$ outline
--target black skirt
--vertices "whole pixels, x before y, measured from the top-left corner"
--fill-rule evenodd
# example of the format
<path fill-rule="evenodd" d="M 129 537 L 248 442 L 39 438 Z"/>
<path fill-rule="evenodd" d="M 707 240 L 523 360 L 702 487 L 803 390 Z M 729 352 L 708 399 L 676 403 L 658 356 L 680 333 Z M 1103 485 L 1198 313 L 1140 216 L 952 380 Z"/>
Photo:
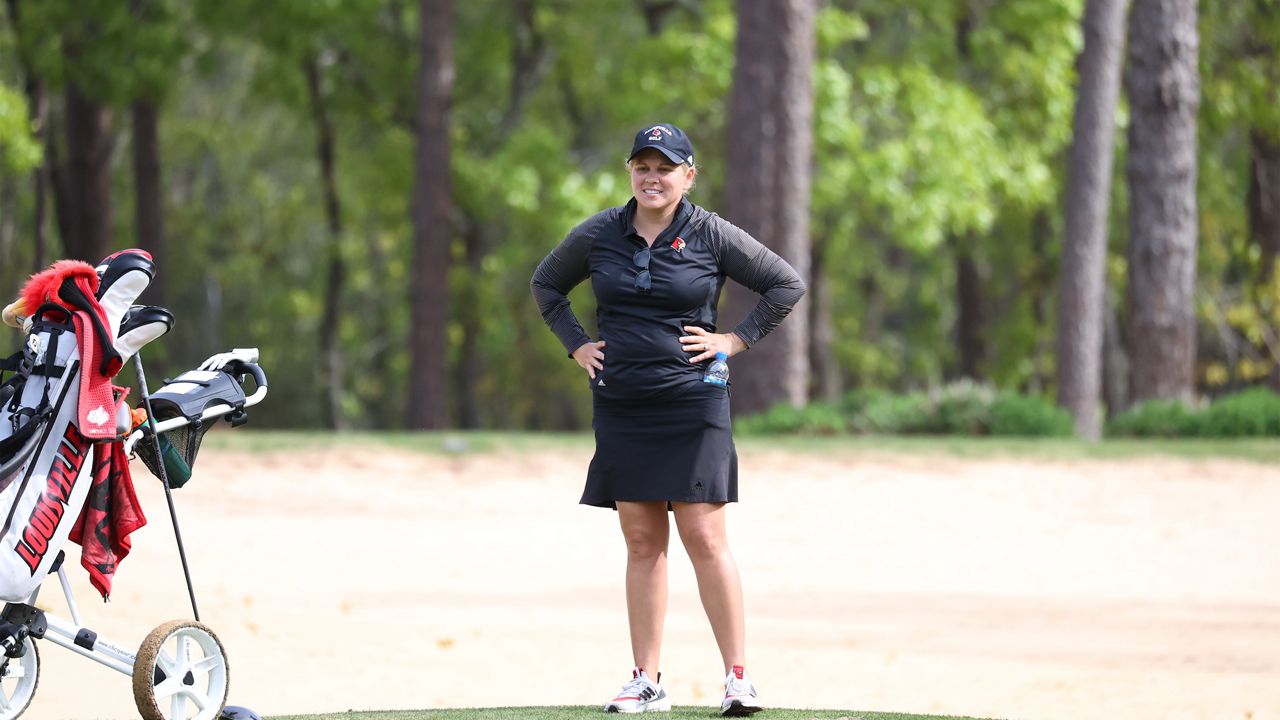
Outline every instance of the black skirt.
<path fill-rule="evenodd" d="M 581 504 L 616 509 L 616 501 L 654 501 L 720 503 L 737 501 L 737 457 L 732 435 L 729 395 L 725 388 L 697 381 L 673 396 L 662 399 L 609 399 L 595 393 L 593 402 L 596 449 L 588 473 Z"/>

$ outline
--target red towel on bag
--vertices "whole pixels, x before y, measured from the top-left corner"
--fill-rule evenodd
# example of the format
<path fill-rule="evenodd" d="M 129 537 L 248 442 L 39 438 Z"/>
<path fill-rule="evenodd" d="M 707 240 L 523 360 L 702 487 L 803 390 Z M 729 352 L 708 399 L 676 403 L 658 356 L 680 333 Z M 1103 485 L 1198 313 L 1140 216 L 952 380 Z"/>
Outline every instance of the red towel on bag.
<path fill-rule="evenodd" d="M 82 435 L 91 440 L 105 440 L 115 437 L 115 405 L 109 380 L 122 368 L 122 360 L 115 349 L 105 312 L 96 299 L 99 279 L 93 267 L 81 261 L 62 260 L 30 278 L 23 291 L 23 298 L 28 312 L 34 313 L 42 304 L 55 303 L 71 313 L 81 357 L 81 369 L 78 426 Z"/>
<path fill-rule="evenodd" d="M 116 436 L 116 406 L 112 389 L 111 378 L 119 369 L 118 360 L 113 369 L 108 365 L 109 376 L 102 368 L 95 326 L 89 310 L 74 310 L 72 319 L 74 323 L 81 356 L 81 363 L 78 417 L 78 425 L 82 434 L 88 439 L 96 441 L 108 440 Z"/>
<path fill-rule="evenodd" d="M 89 573 L 91 582 L 105 600 L 109 599 L 113 576 L 119 563 L 128 555 L 131 549 L 130 533 L 146 525 L 146 520 L 136 495 L 123 442 L 94 445 L 94 455 L 92 485 L 86 501 L 69 537 L 82 546 L 81 563 Z"/>

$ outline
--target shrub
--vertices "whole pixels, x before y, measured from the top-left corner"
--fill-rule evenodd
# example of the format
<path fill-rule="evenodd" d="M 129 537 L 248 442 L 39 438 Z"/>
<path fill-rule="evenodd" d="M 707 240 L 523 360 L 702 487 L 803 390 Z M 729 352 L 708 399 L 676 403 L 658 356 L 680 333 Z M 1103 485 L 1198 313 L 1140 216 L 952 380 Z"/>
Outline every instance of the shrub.
<path fill-rule="evenodd" d="M 992 435 L 1007 436 L 1059 437 L 1072 435 L 1074 429 L 1072 416 L 1065 410 L 1042 398 L 1035 396 L 1024 396 L 1009 392 L 1001 392 L 993 400 L 990 407 L 990 431 Z"/>
<path fill-rule="evenodd" d="M 875 389 L 860 389 L 850 390 L 842 396 L 839 405 L 840 410 L 847 418 L 853 418 L 859 415 L 871 404 L 890 394 L 887 390 Z"/>
<path fill-rule="evenodd" d="M 991 409 L 996 393 L 988 386 L 982 385 L 966 379 L 949 384 L 936 393 L 932 400 L 932 411 L 928 431 L 942 434 L 981 435 L 989 432 L 991 421 Z"/>
<path fill-rule="evenodd" d="M 798 408 L 786 403 L 777 404 L 765 412 L 739 419 L 735 423 L 735 429 L 745 434 L 786 434 L 831 435 L 843 434 L 847 430 L 845 418 L 837 407 L 828 403 L 814 402 L 806 406 Z"/>
<path fill-rule="evenodd" d="M 925 433 L 930 431 L 931 411 L 929 397 L 923 393 L 908 393 L 903 395 L 889 394 L 881 395 L 871 400 L 862 411 L 853 420 L 851 424 L 858 432 L 886 434 L 902 434 Z"/>
<path fill-rule="evenodd" d="M 1109 420 L 1106 425 L 1106 435 L 1116 437 L 1184 437 L 1197 435 L 1197 411 L 1179 400 L 1150 400 L 1138 404 L 1118 414 Z"/>
<path fill-rule="evenodd" d="M 998 393 L 989 387 L 969 381 L 959 381 L 929 394 L 918 392 L 896 394 L 878 390 L 857 390 L 846 394 L 838 404 L 816 402 L 801 408 L 779 404 L 762 413 L 736 419 L 735 430 L 743 434 L 769 435 L 775 434 L 838 435 L 850 431 L 878 434 L 927 434 L 1030 436 L 1070 436 L 1074 427 L 1068 412 L 1039 397 L 1024 397 L 1011 392 Z"/>
<path fill-rule="evenodd" d="M 1253 436 L 1280 437 L 1280 395 L 1266 388 L 1255 388 L 1217 399 L 1200 416 L 1197 429 L 1201 435 L 1208 437 L 1236 437 Z"/>
<path fill-rule="evenodd" d="M 751 435 L 786 434 L 795 432 L 799 425 L 799 409 L 793 407 L 788 404 L 778 404 L 763 412 L 734 419 L 734 430 L 739 433 Z"/>

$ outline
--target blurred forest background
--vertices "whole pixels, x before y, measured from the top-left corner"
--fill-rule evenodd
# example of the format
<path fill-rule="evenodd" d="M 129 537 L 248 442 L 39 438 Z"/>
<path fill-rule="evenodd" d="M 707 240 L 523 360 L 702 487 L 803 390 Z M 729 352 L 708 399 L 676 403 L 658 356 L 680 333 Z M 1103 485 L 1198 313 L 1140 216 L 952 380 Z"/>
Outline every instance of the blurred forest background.
<path fill-rule="evenodd" d="M 775 336 L 733 361 L 737 412 L 805 407 L 866 410 L 869 394 L 892 398 L 863 428 L 880 429 L 903 398 L 999 396 L 1043 404 L 1069 418 L 1066 431 L 1097 438 L 1104 420 L 1145 406 L 1161 417 L 1251 388 L 1280 388 L 1280 5 L 1271 0 L 450 0 L 6 0 L 0 16 L 0 286 L 15 295 L 28 275 L 62 256 L 96 261 L 117 248 L 144 247 L 156 255 L 160 274 L 142 301 L 169 307 L 178 317 L 174 332 L 145 352 L 157 379 L 230 347 L 259 346 L 274 389 L 256 422 L 282 427 L 580 429 L 590 425 L 590 395 L 530 298 L 528 282 L 535 265 L 579 220 L 630 197 L 623 161 L 635 130 L 661 120 L 681 125 L 693 137 L 701 168 L 693 200 L 741 225 L 788 258 L 809 280 L 810 294 Z M 585 283 L 572 294 L 575 311 L 592 329 L 592 296 Z M 721 324 L 731 328 L 751 298 L 728 297 Z"/>

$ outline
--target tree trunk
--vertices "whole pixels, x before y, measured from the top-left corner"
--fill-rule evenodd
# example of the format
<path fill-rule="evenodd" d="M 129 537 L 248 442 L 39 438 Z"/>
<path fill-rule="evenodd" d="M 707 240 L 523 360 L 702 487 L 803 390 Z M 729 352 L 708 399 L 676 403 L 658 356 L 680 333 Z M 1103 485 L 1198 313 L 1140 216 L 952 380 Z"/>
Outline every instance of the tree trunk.
<path fill-rule="evenodd" d="M 809 359 L 813 383 L 813 397 L 832 403 L 839 401 L 842 390 L 840 369 L 835 356 L 834 328 L 831 285 L 826 264 L 828 241 L 824 238 L 815 238 L 812 243 L 810 278 L 808 294 L 811 299 L 809 322 Z"/>
<path fill-rule="evenodd" d="M 1248 194 L 1249 231 L 1252 242 L 1259 247 L 1261 255 L 1256 282 L 1258 286 L 1266 284 L 1275 275 L 1277 258 L 1280 254 L 1280 142 L 1256 127 L 1251 134 L 1250 184 Z"/>
<path fill-rule="evenodd" d="M 807 282 L 810 274 L 808 206 L 811 171 L 813 109 L 812 68 L 815 57 L 815 0 L 739 0 L 737 7 L 738 29 L 729 116 L 729 145 L 726 196 L 726 216 L 789 261 Z M 806 403 L 809 382 L 808 301 L 802 301 L 772 335 L 732 361 L 735 412 L 758 412 L 783 401 L 797 406 Z M 730 288 L 720 325 L 730 329 L 747 314 L 757 299 L 742 287 Z"/>
<path fill-rule="evenodd" d="M 1111 417 L 1128 408 L 1130 404 L 1129 385 L 1129 359 L 1126 353 L 1119 307 L 1114 301 L 1114 293 L 1108 287 L 1105 291 L 1104 304 L 1105 317 L 1102 362 L 1103 382 L 1102 389 L 1106 410 L 1106 416 Z"/>
<path fill-rule="evenodd" d="M 451 197 L 449 136 L 451 95 L 455 76 L 453 53 L 453 0 L 420 0 L 420 64 L 417 80 L 415 178 L 411 202 L 414 236 L 410 296 L 411 304 L 410 375 L 407 423 L 411 429 L 438 429 L 447 425 L 447 376 L 449 300 L 448 269 L 452 228 L 450 220 Z"/>
<path fill-rule="evenodd" d="M 454 386 L 459 428 L 465 429 L 477 429 L 483 426 L 480 398 L 480 387 L 484 372 L 484 355 L 481 350 L 480 341 L 484 319 L 481 311 L 480 284 L 483 271 L 483 261 L 489 250 L 485 235 L 486 228 L 481 220 L 471 218 L 467 223 L 463 237 L 466 274 L 463 286 L 458 289 L 460 305 L 457 310 L 457 321 L 461 332 L 459 356 L 465 360 L 456 364 Z"/>
<path fill-rule="evenodd" d="M 852 280 L 856 285 L 863 307 L 861 315 L 861 332 L 855 341 L 864 346 L 884 348 L 886 355 L 901 356 L 893 349 L 901 346 L 894 336 L 893 320 L 889 297 L 890 292 L 883 279 L 903 275 L 909 273 L 909 258 L 901 246 L 885 237 L 873 227 L 869 227 L 859 240 L 870 258 L 866 268 L 860 276 Z M 886 383 L 893 385 L 900 380 L 902 376 L 883 378 L 874 367 L 870 375 L 857 373 L 866 367 L 856 369 L 849 379 L 852 386 L 858 388 L 870 388 Z"/>
<path fill-rule="evenodd" d="M 976 380 L 983 379 L 982 364 L 986 353 L 983 332 L 985 321 L 983 308 L 982 279 L 976 262 L 973 258 L 972 238 L 951 237 L 951 243 L 955 257 L 956 288 L 958 307 L 956 339 L 960 357 L 960 376 Z"/>
<path fill-rule="evenodd" d="M 1265 306 L 1264 296 L 1266 288 L 1274 279 L 1277 269 L 1277 260 L 1280 255 L 1280 142 L 1256 127 L 1251 133 L 1250 184 L 1247 197 L 1250 239 L 1260 250 L 1259 266 L 1253 278 L 1251 295 L 1253 303 Z M 1267 378 L 1269 387 L 1280 392 L 1280 359 L 1275 358 L 1273 353 L 1267 353 L 1272 355 L 1273 367 Z"/>
<path fill-rule="evenodd" d="M 1114 155 L 1115 120 L 1119 91 L 1127 0 L 1088 0 L 1083 21 L 1085 43 L 1078 60 L 1079 80 L 1066 192 L 1065 229 L 1061 260 L 1057 334 L 1057 402 L 1073 415 L 1076 436 L 1091 440 L 1101 437 L 1099 407 L 1104 329 L 1107 239 L 1107 229 Z"/>
<path fill-rule="evenodd" d="M 336 144 L 334 130 L 321 85 L 320 69 L 315 57 L 309 57 L 304 63 L 309 102 L 316 128 L 316 149 L 324 200 L 328 239 L 323 311 L 319 332 L 320 355 L 322 359 L 324 396 L 323 409 L 325 427 L 336 430 L 346 429 L 341 405 L 343 382 L 343 358 L 340 340 L 341 311 L 346 271 L 342 254 L 343 224 L 340 200 L 336 186 L 335 167 Z"/>
<path fill-rule="evenodd" d="M 168 299 L 165 292 L 166 276 L 166 254 L 163 219 L 163 196 L 158 131 L 158 110 L 155 102 L 150 100 L 136 100 L 132 106 L 133 146 L 133 164 L 135 187 L 135 222 L 138 245 L 151 254 L 158 270 L 154 279 L 147 289 L 144 296 L 149 303 L 167 307 Z"/>
<path fill-rule="evenodd" d="M 955 339 L 960 358 L 960 376 L 975 380 L 982 380 L 982 364 L 986 353 L 983 335 L 985 322 L 981 274 L 974 256 L 974 239 L 970 236 L 958 236 L 950 233 L 949 242 L 954 254 L 955 268 L 955 285 L 957 305 L 957 321 Z M 971 36 L 977 23 L 973 8 L 964 6 L 955 26 L 954 39 L 957 55 L 962 64 L 961 73 L 966 76 L 972 74 L 968 67 L 971 60 Z"/>
<path fill-rule="evenodd" d="M 1049 297 L 1052 291 L 1054 272 L 1054 261 L 1049 251 L 1052 232 L 1051 220 L 1047 208 L 1037 210 L 1032 220 L 1030 241 L 1033 252 L 1034 264 L 1029 277 L 1027 290 L 1031 305 L 1032 320 L 1036 328 L 1049 328 Z M 1053 354 L 1052 339 L 1045 332 L 1037 332 L 1032 361 L 1032 373 L 1025 390 L 1038 395 L 1052 382 Z"/>
<path fill-rule="evenodd" d="M 114 146 L 111 113 L 103 104 L 83 95 L 73 83 L 69 83 L 66 93 L 66 110 L 68 167 L 67 178 L 67 206 L 68 234 L 63 240 L 67 257 L 95 264 L 106 256 L 112 243 L 112 218 L 110 162 Z"/>
<path fill-rule="evenodd" d="M 1134 402 L 1155 398 L 1189 398 L 1193 389 L 1196 346 L 1195 286 L 1197 250 L 1196 159 L 1196 117 L 1199 101 L 1197 6 L 1195 0 L 1135 0 L 1131 25 L 1127 83 L 1131 117 L 1127 171 L 1130 191 L 1129 293 L 1129 334 L 1132 356 L 1130 388 Z"/>
<path fill-rule="evenodd" d="M 362 348 L 362 366 L 373 377 L 378 379 L 360 399 L 362 405 L 369 409 L 364 419 L 367 426 L 374 430 L 387 430 L 400 427 L 404 417 L 403 392 L 398 392 L 393 380 L 399 375 L 392 367 L 391 339 L 395 334 L 393 327 L 394 313 L 403 311 L 402 301 L 393 295 L 381 293 L 367 299 L 362 311 L 368 314 L 360 323 L 367 327 L 367 339 Z M 372 277 L 385 278 L 390 274 L 390 260 L 382 242 L 380 229 L 374 224 L 365 227 L 365 252 Z"/>

